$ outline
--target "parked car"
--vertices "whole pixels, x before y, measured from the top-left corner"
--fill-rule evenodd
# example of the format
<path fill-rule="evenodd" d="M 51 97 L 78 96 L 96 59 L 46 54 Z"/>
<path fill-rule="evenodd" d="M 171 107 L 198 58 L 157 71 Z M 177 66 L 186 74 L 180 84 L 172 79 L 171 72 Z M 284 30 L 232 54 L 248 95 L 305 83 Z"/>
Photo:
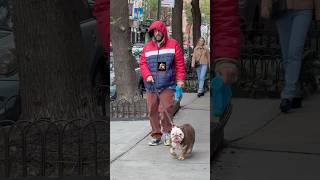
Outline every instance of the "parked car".
<path fill-rule="evenodd" d="M 132 55 L 135 56 L 140 56 L 142 51 L 145 44 L 143 43 L 136 43 L 132 45 Z"/>
<path fill-rule="evenodd" d="M 14 61 L 14 58 L 11 52 L 3 46 L 5 44 L 0 43 L 0 120 L 3 119 L 17 119 L 20 113 L 20 109 L 19 86 L 19 81 L 17 71 L 16 61 Z M 7 33 L 0 30 L 0 36 Z M 0 40 L 8 40 L 6 35 L 5 37 Z"/>
<path fill-rule="evenodd" d="M 141 96 L 145 90 L 143 79 L 140 72 L 140 59 L 142 51 L 145 45 L 144 43 L 135 43 L 132 47 L 132 58 L 134 61 L 135 71 L 137 76 L 138 84 L 138 91 L 139 89 Z"/>
<path fill-rule="evenodd" d="M 11 49 L 14 49 L 14 36 L 12 31 L 12 27 L 7 25 L 13 24 L 7 22 L 12 20 L 9 15 L 4 17 L 8 19 L 0 19 L 0 21 L 6 23 L 1 23 L 0 30 L 0 120 L 7 119 L 13 120 L 17 120 L 19 117 L 21 109 L 20 107 L 19 86 L 19 74 L 17 70 L 17 64 L 12 53 Z M 90 73 L 91 83 L 93 88 L 97 86 L 99 82 L 101 75 L 107 75 L 110 73 L 106 73 L 107 69 L 105 66 L 105 60 L 103 54 L 103 49 L 99 35 L 97 31 L 96 21 L 91 12 L 92 10 L 93 0 L 89 0 L 89 4 L 87 1 L 78 1 L 76 8 L 79 13 L 80 17 L 80 24 L 82 35 L 83 43 L 89 57 L 88 61 L 90 61 Z M 10 12 L 10 0 L 2 0 L 3 4 L 7 4 L 7 6 L 3 6 L 0 8 L 6 8 L 6 12 Z"/>

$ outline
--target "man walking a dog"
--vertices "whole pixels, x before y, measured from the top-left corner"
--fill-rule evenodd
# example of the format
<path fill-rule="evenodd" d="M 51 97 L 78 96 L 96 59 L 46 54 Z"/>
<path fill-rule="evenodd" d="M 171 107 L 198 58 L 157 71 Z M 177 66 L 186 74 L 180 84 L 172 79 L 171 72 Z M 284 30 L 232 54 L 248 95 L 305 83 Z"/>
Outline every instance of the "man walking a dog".
<path fill-rule="evenodd" d="M 169 38 L 166 26 L 162 21 L 155 21 L 150 26 L 148 30 L 149 35 L 152 40 L 146 44 L 141 53 L 140 68 L 147 93 L 146 92 L 148 110 L 150 123 L 152 130 L 151 136 L 152 138 L 148 145 L 155 146 L 160 145 L 162 136 L 164 145 L 169 146 L 171 145 L 170 134 L 172 123 L 171 121 L 173 112 L 172 113 L 174 102 L 174 95 L 176 86 L 184 87 L 185 73 L 184 58 L 183 51 L 178 43 L 175 39 Z"/>

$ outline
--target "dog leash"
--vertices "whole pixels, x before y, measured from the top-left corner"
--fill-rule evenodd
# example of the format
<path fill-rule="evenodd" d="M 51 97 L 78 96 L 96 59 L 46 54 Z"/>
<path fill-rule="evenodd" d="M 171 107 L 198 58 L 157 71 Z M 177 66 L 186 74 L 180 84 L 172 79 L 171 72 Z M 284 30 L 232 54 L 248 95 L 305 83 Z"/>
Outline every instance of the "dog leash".
<path fill-rule="evenodd" d="M 173 120 L 170 116 L 167 110 L 164 105 L 164 104 L 161 99 L 160 96 L 159 90 L 156 88 L 154 83 L 151 83 L 154 91 L 155 91 L 158 98 L 160 102 L 160 104 L 161 104 L 168 119 L 171 121 L 173 127 L 174 125 L 175 127 Z"/>

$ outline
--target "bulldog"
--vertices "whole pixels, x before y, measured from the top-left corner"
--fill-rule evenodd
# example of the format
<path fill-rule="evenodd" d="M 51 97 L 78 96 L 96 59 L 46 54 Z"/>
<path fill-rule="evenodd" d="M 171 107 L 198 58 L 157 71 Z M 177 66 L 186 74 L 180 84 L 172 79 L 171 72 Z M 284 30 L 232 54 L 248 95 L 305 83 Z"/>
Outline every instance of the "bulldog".
<path fill-rule="evenodd" d="M 193 127 L 189 124 L 184 124 L 181 126 L 174 126 L 171 131 L 171 142 L 170 154 L 179 160 L 184 160 L 186 156 L 187 155 L 191 154 L 195 140 L 195 131 Z"/>

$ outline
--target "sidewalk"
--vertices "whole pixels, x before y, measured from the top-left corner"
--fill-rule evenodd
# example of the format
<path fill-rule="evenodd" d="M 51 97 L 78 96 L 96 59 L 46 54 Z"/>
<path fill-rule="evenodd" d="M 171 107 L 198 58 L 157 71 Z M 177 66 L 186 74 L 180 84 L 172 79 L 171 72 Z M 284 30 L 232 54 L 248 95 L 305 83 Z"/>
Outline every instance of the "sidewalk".
<path fill-rule="evenodd" d="M 181 108 L 174 118 L 174 122 L 177 124 L 190 123 L 195 128 L 196 134 L 196 140 L 192 156 L 183 161 L 174 160 L 169 153 L 169 147 L 163 145 L 154 147 L 148 145 L 150 128 L 149 121 L 116 121 L 112 121 L 110 130 L 111 134 L 110 146 L 111 158 L 111 164 L 110 168 L 111 172 L 111 180 L 163 180 L 167 179 L 184 180 L 210 180 L 210 130 L 209 121 L 210 109 L 209 92 L 203 97 L 197 99 L 196 94 L 187 94 L 185 93 L 181 103 Z"/>
<path fill-rule="evenodd" d="M 279 106 L 279 100 L 261 99 L 263 100 L 241 99 L 233 99 L 234 106 L 232 115 L 228 123 L 225 128 L 225 140 L 236 140 L 229 143 L 229 146 L 224 149 L 214 164 L 212 178 L 218 180 L 258 180 L 278 180 L 289 179 L 294 180 L 309 179 L 307 180 L 319 179 L 320 175 L 319 167 L 320 157 L 320 113 L 319 109 L 320 95 L 318 94 L 310 97 L 303 102 L 303 108 L 291 112 L 287 114 L 280 113 Z"/>

